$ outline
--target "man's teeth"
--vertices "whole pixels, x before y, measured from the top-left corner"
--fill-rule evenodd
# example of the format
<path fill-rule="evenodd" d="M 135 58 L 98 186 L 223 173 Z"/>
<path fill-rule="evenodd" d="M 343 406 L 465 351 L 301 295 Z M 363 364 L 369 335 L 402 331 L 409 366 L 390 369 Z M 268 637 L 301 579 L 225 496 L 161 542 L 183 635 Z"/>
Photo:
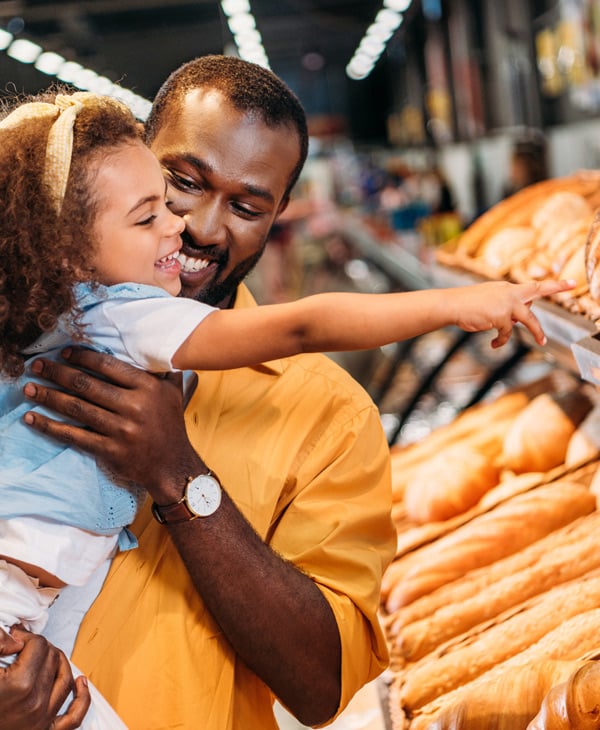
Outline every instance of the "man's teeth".
<path fill-rule="evenodd" d="M 187 272 L 197 272 L 205 268 L 209 265 L 209 261 L 205 259 L 200 259 L 188 257 L 185 255 L 179 252 L 178 259 L 181 266 L 182 271 Z"/>

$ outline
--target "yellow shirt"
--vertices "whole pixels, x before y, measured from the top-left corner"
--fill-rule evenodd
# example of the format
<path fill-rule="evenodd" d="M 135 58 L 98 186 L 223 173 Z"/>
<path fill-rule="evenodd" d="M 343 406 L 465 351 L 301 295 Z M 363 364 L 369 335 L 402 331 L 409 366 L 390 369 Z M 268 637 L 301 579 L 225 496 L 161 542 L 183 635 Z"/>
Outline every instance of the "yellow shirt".
<path fill-rule="evenodd" d="M 390 516 L 391 500 L 389 453 L 376 407 L 353 379 L 323 355 L 304 355 L 251 368 L 199 373 L 199 384 L 186 412 L 188 434 L 195 449 L 220 478 L 226 490 L 255 529 L 271 547 L 312 577 L 331 605 L 339 627 L 342 646 L 342 709 L 361 686 L 380 673 L 387 663 L 387 651 L 377 618 L 381 575 L 394 554 L 395 536 Z M 236 656 L 196 593 L 166 529 L 152 519 L 147 507 L 132 526 L 139 538 L 140 548 L 118 555 L 101 592 L 82 623 L 72 661 L 97 685 L 131 730 L 276 730 L 270 691 Z M 251 294 L 241 286 L 235 306 L 252 306 Z"/>

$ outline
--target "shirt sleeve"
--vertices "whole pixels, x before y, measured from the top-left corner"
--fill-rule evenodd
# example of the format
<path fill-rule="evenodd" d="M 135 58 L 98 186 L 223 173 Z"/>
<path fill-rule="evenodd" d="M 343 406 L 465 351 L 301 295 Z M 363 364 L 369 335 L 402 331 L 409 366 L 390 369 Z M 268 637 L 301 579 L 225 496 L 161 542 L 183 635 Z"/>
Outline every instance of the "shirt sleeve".
<path fill-rule="evenodd" d="M 111 301 L 106 303 L 104 313 L 108 322 L 118 330 L 127 353 L 138 366 L 152 372 L 162 372 L 175 369 L 172 365 L 172 359 L 181 345 L 209 314 L 216 311 L 214 307 L 189 299 L 170 297 L 157 297 L 144 299 Z"/>
<path fill-rule="evenodd" d="M 381 673 L 388 663 L 388 651 L 378 618 L 381 577 L 395 554 L 396 535 L 391 518 L 391 486 L 389 450 L 376 409 L 372 406 L 358 411 L 351 409 L 336 411 L 336 417 L 321 434 L 308 453 L 301 451 L 296 483 L 304 485 L 299 493 L 292 495 L 280 521 L 271 545 L 312 578 L 321 590 L 335 615 L 340 634 L 342 653 L 342 693 L 338 713 L 342 711 L 358 689 Z"/>

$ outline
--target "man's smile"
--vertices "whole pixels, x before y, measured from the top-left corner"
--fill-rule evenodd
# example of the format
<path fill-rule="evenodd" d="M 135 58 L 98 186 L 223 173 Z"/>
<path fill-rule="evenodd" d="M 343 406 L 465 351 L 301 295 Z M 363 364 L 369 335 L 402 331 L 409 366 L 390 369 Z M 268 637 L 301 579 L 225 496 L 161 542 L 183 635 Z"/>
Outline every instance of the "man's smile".
<path fill-rule="evenodd" d="M 182 272 L 187 273 L 195 273 L 208 267 L 213 262 L 209 259 L 203 258 L 190 257 L 180 252 L 178 256 L 179 263 L 180 263 Z"/>

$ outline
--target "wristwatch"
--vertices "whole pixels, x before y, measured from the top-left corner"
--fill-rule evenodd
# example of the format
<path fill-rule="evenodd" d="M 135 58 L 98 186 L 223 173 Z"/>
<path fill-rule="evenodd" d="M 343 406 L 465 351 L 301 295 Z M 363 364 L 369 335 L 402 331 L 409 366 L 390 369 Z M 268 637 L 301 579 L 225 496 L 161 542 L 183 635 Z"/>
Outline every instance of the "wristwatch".
<path fill-rule="evenodd" d="M 217 510 L 221 502 L 222 489 L 219 481 L 212 472 L 188 478 L 182 498 L 177 502 L 166 505 L 159 505 L 154 502 L 151 509 L 154 517 L 159 523 L 168 525 L 180 523 L 211 515 Z"/>

